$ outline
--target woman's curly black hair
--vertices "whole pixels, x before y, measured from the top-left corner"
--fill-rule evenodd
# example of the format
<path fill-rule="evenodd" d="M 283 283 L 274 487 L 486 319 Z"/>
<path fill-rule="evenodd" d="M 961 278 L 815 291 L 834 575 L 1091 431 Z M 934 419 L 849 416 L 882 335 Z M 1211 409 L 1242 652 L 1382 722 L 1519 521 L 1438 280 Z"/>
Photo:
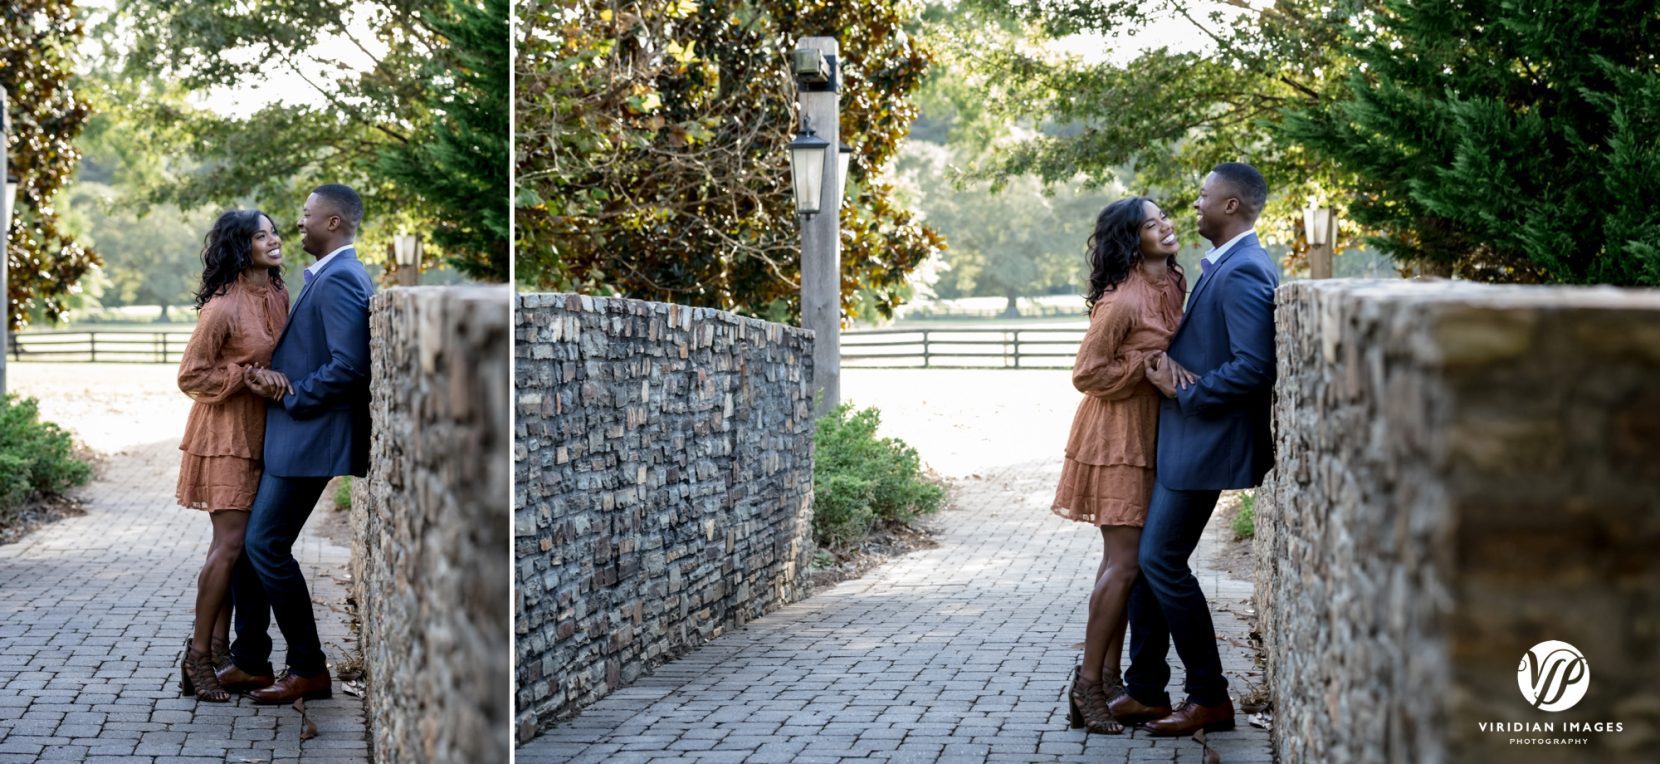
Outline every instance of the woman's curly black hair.
<path fill-rule="evenodd" d="M 1094 231 L 1088 240 L 1087 251 L 1091 267 L 1086 304 L 1091 310 L 1106 292 L 1112 291 L 1128 277 L 1129 272 L 1141 262 L 1142 254 L 1140 250 L 1141 226 L 1144 221 L 1143 204 L 1155 201 L 1145 196 L 1136 196 L 1117 201 L 1105 207 L 1098 216 Z M 1169 264 L 1180 278 L 1180 269 L 1172 256 Z"/>
<path fill-rule="evenodd" d="M 260 231 L 260 220 L 271 221 L 273 230 L 277 227 L 273 218 L 258 210 L 231 210 L 220 215 L 204 239 L 204 246 L 200 256 L 204 266 L 195 306 L 199 311 L 213 297 L 223 293 L 250 266 L 252 238 Z M 270 270 L 272 284 L 282 287 L 281 269 L 273 266 Z"/>

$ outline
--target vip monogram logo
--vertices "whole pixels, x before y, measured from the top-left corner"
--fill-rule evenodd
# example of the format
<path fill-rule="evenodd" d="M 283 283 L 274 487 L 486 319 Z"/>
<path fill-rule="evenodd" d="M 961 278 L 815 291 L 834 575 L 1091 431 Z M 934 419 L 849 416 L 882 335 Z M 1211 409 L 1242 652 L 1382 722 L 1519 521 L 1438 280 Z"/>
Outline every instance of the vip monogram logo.
<path fill-rule="evenodd" d="M 1565 642 L 1552 640 L 1538 643 L 1523 656 L 1518 671 L 1518 683 L 1523 696 L 1533 707 L 1550 712 L 1567 710 L 1579 702 L 1588 690 L 1590 672 L 1587 660 L 1577 648 Z"/>

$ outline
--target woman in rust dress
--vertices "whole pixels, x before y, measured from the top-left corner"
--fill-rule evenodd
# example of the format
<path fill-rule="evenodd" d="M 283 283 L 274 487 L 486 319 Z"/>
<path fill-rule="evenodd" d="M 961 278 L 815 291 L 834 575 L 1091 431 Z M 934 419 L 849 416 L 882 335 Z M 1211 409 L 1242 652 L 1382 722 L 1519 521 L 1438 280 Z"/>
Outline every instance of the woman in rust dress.
<path fill-rule="evenodd" d="M 1074 728 L 1087 725 L 1090 732 L 1116 734 L 1123 730 L 1106 709 L 1110 696 L 1123 688 L 1119 669 L 1126 627 L 1128 595 L 1139 573 L 1137 558 L 1140 535 L 1153 487 L 1159 396 L 1153 385 L 1144 378 L 1144 359 L 1164 352 L 1180 320 L 1186 287 L 1185 276 L 1174 260 L 1179 247 L 1172 224 L 1157 204 L 1143 196 L 1114 202 L 1100 213 L 1088 247 L 1092 269 L 1089 282 L 1090 325 L 1076 357 L 1072 383 L 1085 396 L 1076 413 L 1065 450 L 1064 467 L 1051 511 L 1065 518 L 1098 526 L 1103 544 L 1103 558 L 1097 570 L 1089 602 L 1083 663 L 1077 668 L 1069 695 L 1069 721 Z"/>
<path fill-rule="evenodd" d="M 181 445 L 182 457 L 176 496 L 180 506 L 207 512 L 214 531 L 204 566 L 199 573 L 194 626 L 181 666 L 181 690 L 201 701 L 222 702 L 230 699 L 213 672 L 227 651 L 231 610 L 229 584 L 242 550 L 244 532 L 260 478 L 267 393 L 288 381 L 267 367 L 288 316 L 288 294 L 280 276 L 281 242 L 272 219 L 257 210 L 235 210 L 222 214 L 206 237 L 202 254 L 204 269 L 197 298 L 198 323 L 181 361 L 178 378 L 180 389 L 194 399 Z"/>

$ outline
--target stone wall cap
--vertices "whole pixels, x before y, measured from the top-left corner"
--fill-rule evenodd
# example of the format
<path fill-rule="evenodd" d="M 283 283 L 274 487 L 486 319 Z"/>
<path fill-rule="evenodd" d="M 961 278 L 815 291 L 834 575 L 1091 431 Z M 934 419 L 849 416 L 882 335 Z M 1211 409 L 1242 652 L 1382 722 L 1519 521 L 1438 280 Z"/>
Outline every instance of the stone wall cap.
<path fill-rule="evenodd" d="M 789 334 L 810 339 L 815 335 L 812 331 L 787 324 L 772 322 L 711 308 L 617 297 L 599 297 L 568 293 L 546 292 L 525 292 L 518 295 L 519 305 L 524 308 L 557 307 L 565 303 L 569 309 L 576 309 L 566 301 L 578 301 L 583 312 L 601 312 L 614 311 L 635 315 L 641 310 L 663 314 L 673 314 L 680 320 L 682 328 L 689 328 L 691 321 L 716 321 L 761 329 L 774 327 Z"/>
<path fill-rule="evenodd" d="M 1300 292 L 1308 291 L 1352 296 L 1364 300 L 1400 301 L 1506 309 L 1515 308 L 1562 308 L 1640 310 L 1660 310 L 1660 289 L 1625 288 L 1609 286 L 1560 286 L 1491 284 L 1459 280 L 1431 279 L 1389 280 L 1349 279 L 1291 280 L 1280 287 L 1277 301 L 1283 305 Z"/>
<path fill-rule="evenodd" d="M 511 286 L 504 284 L 469 284 L 463 285 L 410 287 L 400 286 L 376 292 L 372 298 L 372 305 L 377 307 L 387 305 L 397 300 L 428 302 L 435 301 L 458 301 L 488 303 L 500 303 L 504 296 L 512 294 Z"/>

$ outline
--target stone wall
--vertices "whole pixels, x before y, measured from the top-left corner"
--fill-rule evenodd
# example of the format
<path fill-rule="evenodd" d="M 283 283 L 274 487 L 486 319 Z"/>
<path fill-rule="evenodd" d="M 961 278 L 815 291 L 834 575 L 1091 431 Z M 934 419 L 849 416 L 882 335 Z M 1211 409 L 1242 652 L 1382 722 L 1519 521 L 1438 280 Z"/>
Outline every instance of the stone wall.
<path fill-rule="evenodd" d="M 1280 762 L 1651 761 L 1660 742 L 1660 422 L 1660 292 L 1485 286 L 1454 282 L 1303 282 L 1280 288 L 1277 313 L 1279 380 L 1275 411 L 1278 463 L 1258 500 L 1256 593 L 1275 709 L 1273 732 Z M 1528 648 L 1547 640 L 1563 640 L 1582 651 L 1591 669 L 1589 691 L 1575 707 L 1554 713 L 1533 709 L 1518 687 L 1518 668 Z M 1556 734 L 1481 732 L 1480 722 L 1553 722 Z M 1568 722 L 1620 723 L 1619 733 L 1564 733 Z M 1584 745 L 1512 745 L 1516 738 L 1587 738 Z"/>
<path fill-rule="evenodd" d="M 510 291 L 505 287 L 391 289 L 374 296 L 371 311 L 373 456 L 368 478 L 354 481 L 351 514 L 353 540 L 352 588 L 359 615 L 372 743 L 377 761 L 462 762 L 507 761 L 509 755 L 508 600 L 508 507 Z"/>
<path fill-rule="evenodd" d="M 804 595 L 811 552 L 812 442 L 812 342 L 810 332 L 708 309 L 560 294 L 524 294 L 515 317 L 515 524 L 518 735 L 528 740 L 540 726 L 568 716 L 678 654 Z"/>

